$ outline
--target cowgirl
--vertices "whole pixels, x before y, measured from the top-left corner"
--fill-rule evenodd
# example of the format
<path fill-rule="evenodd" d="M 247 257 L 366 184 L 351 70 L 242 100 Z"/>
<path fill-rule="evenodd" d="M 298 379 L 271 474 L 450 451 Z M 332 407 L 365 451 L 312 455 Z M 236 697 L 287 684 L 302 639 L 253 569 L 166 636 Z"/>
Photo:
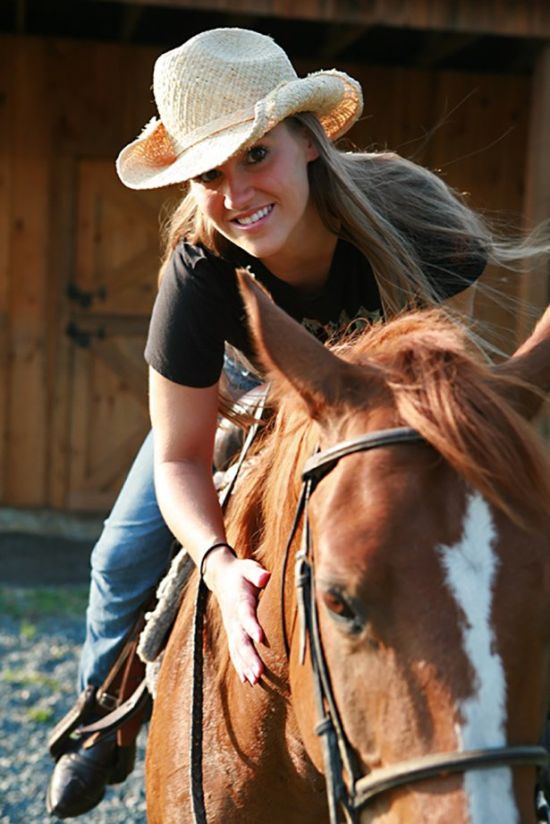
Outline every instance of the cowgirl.
<path fill-rule="evenodd" d="M 172 216 L 146 350 L 150 371 L 150 406 L 154 437 L 148 436 L 92 555 L 92 580 L 80 674 L 82 687 L 101 684 L 146 594 L 164 569 L 173 535 L 203 570 L 221 611 L 233 662 L 243 682 L 257 683 L 263 667 L 254 645 L 263 637 L 256 616 L 257 595 L 269 579 L 269 571 L 253 560 L 239 559 L 225 542 L 224 525 L 211 473 L 224 354 L 229 346 L 250 361 L 253 356 L 235 276 L 236 266 L 247 266 L 271 293 L 276 303 L 323 341 L 350 326 L 390 317 L 409 306 L 434 304 L 459 295 L 464 309 L 471 305 L 472 283 L 479 277 L 489 254 L 498 260 L 499 251 L 483 221 L 460 201 L 439 178 L 419 166 L 391 153 L 343 153 L 333 145 L 357 120 L 363 107 L 360 84 L 336 69 L 298 78 L 285 53 L 269 37 L 239 28 L 206 31 L 157 59 L 154 71 L 154 93 L 161 119 L 148 125 L 141 136 L 122 151 L 116 164 L 120 178 L 129 188 L 144 189 L 185 182 L 184 197 Z M 57 763 L 48 794 L 48 810 L 61 818 L 79 815 L 97 804 L 114 773 L 119 755 L 114 741 L 67 753 Z M 255 380 L 225 356 L 225 374 L 238 392 L 249 387 Z"/>

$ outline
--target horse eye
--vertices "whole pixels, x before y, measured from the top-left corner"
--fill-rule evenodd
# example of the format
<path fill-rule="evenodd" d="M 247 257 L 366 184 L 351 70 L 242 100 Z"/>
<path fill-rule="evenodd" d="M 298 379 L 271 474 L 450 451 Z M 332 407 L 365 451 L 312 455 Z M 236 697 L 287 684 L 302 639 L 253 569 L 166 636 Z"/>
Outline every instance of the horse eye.
<path fill-rule="evenodd" d="M 357 614 L 342 594 L 338 590 L 332 589 L 322 592 L 322 599 L 332 618 L 344 622 L 348 625 L 348 629 L 353 632 L 359 632 L 363 626 Z"/>

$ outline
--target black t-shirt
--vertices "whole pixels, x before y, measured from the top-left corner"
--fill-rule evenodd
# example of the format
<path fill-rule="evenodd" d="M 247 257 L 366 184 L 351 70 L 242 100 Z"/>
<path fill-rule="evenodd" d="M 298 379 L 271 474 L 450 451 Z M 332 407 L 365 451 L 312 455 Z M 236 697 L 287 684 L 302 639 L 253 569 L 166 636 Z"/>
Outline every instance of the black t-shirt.
<path fill-rule="evenodd" d="M 247 266 L 268 290 L 277 304 L 323 342 L 344 330 L 352 330 L 382 317 L 382 305 L 372 268 L 363 254 L 351 244 L 339 239 L 336 247 L 327 281 L 317 294 L 307 295 L 273 275 L 260 261 L 233 245 L 226 257 L 220 258 L 202 247 L 182 242 L 177 246 L 164 273 L 153 310 L 145 353 L 145 357 L 150 366 L 165 377 L 177 383 L 193 387 L 206 387 L 215 383 L 220 376 L 226 342 L 253 361 L 253 350 L 248 331 L 244 307 L 237 285 L 235 267 Z M 468 256 L 450 265 L 442 254 L 432 263 L 433 255 L 426 255 L 425 273 L 433 285 L 439 298 L 443 300 L 461 291 L 477 279 L 485 267 L 485 256 L 476 249 Z"/>

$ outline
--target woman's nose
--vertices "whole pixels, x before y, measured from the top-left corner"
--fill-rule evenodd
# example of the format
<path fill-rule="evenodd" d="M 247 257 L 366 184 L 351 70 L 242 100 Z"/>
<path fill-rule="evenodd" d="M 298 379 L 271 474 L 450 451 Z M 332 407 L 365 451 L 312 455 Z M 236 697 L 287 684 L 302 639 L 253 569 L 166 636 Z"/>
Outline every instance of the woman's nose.
<path fill-rule="evenodd" d="M 244 209 L 251 203 L 253 195 L 253 188 L 244 173 L 236 171 L 225 175 L 224 186 L 224 205 L 227 210 L 234 211 L 239 211 Z"/>

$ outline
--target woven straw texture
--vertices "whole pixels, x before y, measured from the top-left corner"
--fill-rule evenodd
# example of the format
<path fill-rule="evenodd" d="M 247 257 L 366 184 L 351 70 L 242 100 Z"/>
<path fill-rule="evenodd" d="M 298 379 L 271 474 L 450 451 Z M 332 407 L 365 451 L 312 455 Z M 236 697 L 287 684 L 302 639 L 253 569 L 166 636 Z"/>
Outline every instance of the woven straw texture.
<path fill-rule="evenodd" d="M 315 112 L 331 140 L 341 136 L 358 118 L 362 109 L 362 94 L 359 84 L 342 72 L 334 70 L 317 72 L 299 79 L 285 52 L 269 37 L 243 29 L 216 29 L 199 34 L 179 47 L 160 56 L 155 64 L 153 88 L 160 119 L 151 121 L 138 138 L 121 151 L 117 161 L 117 169 L 122 182 L 134 189 L 154 188 L 184 181 L 221 165 L 236 153 L 250 145 L 289 116 L 303 111 Z"/>

